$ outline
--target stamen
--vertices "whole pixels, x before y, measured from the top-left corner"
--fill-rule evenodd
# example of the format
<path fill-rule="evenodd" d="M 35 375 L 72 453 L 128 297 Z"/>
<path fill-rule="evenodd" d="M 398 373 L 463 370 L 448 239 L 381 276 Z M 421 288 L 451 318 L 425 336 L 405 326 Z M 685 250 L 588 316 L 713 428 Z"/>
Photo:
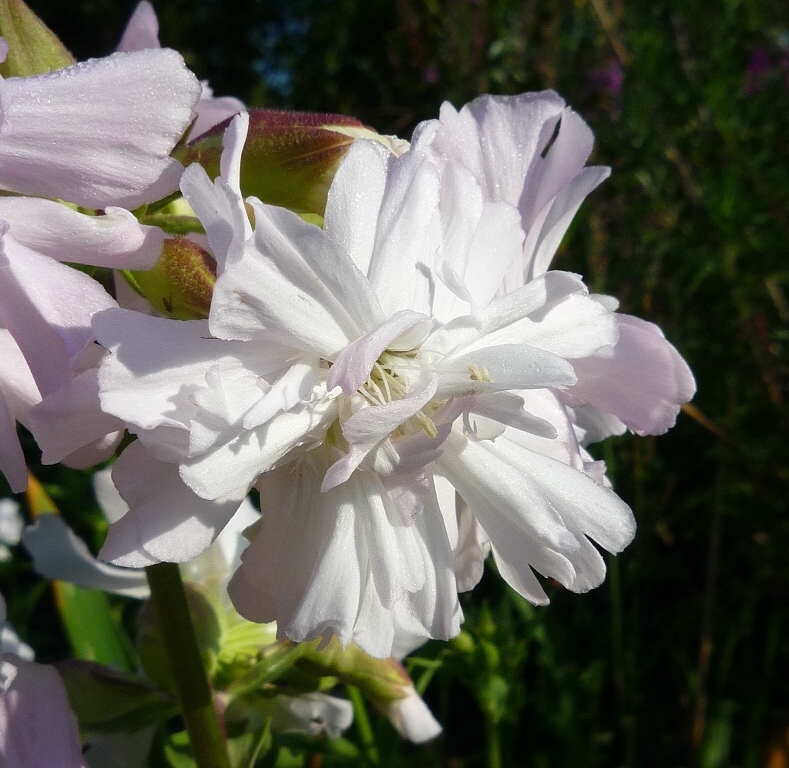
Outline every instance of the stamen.
<path fill-rule="evenodd" d="M 487 368 L 474 365 L 469 365 L 468 368 L 471 380 L 485 382 L 491 382 L 493 381 Z"/>

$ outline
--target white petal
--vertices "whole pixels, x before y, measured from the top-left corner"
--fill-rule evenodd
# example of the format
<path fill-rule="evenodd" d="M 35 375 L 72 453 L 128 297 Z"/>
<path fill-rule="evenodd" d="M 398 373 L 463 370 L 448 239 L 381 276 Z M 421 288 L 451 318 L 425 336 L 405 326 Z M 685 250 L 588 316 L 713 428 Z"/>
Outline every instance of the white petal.
<path fill-rule="evenodd" d="M 33 559 L 33 567 L 41 575 L 47 578 L 70 582 L 85 589 L 97 589 L 131 597 L 145 599 L 150 592 L 144 572 L 110 565 L 100 562 L 93 557 L 85 544 L 58 515 L 48 514 L 39 516 L 34 524 L 25 529 L 21 540 Z"/>
<path fill-rule="evenodd" d="M 560 191 L 550 205 L 549 211 L 540 227 L 534 227 L 530 233 L 529 241 L 524 248 L 524 262 L 522 274 L 533 278 L 546 272 L 576 212 L 587 196 L 610 175 L 610 168 L 597 166 L 584 169 L 566 188 Z"/>
<path fill-rule="evenodd" d="M 378 218 L 374 249 L 368 273 L 369 280 L 379 299 L 385 315 L 390 316 L 399 310 L 409 309 L 429 315 L 433 288 L 431 284 L 434 255 L 440 242 L 440 224 L 438 213 L 439 178 L 437 168 L 424 156 L 408 151 L 400 158 L 390 157 L 386 185 Z"/>
<path fill-rule="evenodd" d="M 367 274 L 369 269 L 374 247 L 378 217 L 387 179 L 388 161 L 391 154 L 378 142 L 361 139 L 353 142 L 341 164 L 329 189 L 325 213 L 325 231 L 353 261 L 362 273 Z"/>
<path fill-rule="evenodd" d="M 387 712 L 388 717 L 401 736 L 416 744 L 422 744 L 441 734 L 442 728 L 420 696 L 411 688 L 405 697 L 396 700 L 391 703 Z"/>
<path fill-rule="evenodd" d="M 175 190 L 183 167 L 169 155 L 191 120 L 192 110 L 200 95 L 200 85 L 174 50 L 162 49 L 119 54 L 82 63 L 51 73 L 27 78 L 5 79 L 0 90 L 3 121 L 0 136 L 0 185 L 7 189 L 32 195 L 65 199 L 92 209 L 116 204 L 130 209 L 161 198 Z"/>
<path fill-rule="evenodd" d="M 494 444 L 466 442 L 454 433 L 447 442 L 445 451 L 437 464 L 467 502 L 489 537 L 503 576 L 523 595 L 536 602 L 544 602 L 545 596 L 531 572 L 530 566 L 575 591 L 585 591 L 601 582 L 605 571 L 603 561 L 583 538 L 588 536 L 610 551 L 619 552 L 632 538 L 636 527 L 630 509 L 611 491 L 597 484 L 582 472 L 563 463 L 523 448 L 503 437 Z"/>
<path fill-rule="evenodd" d="M 380 323 L 382 319 L 378 303 L 363 275 L 353 263 L 318 226 L 306 223 L 290 211 L 261 204 L 251 198 L 255 213 L 254 244 L 249 243 L 238 260 L 228 264 L 215 286 L 210 319 L 212 332 L 223 338 L 244 339 L 265 338 L 287 344 L 297 349 L 312 352 L 326 359 L 332 359 L 352 340 Z"/>
<path fill-rule="evenodd" d="M 167 235 L 158 228 L 140 224 L 131 213 L 121 208 L 108 207 L 103 216 L 88 216 L 54 201 L 30 198 L 2 197 L 0 201 L 0 219 L 6 220 L 10 226 L 10 232 L 16 241 L 42 254 L 61 261 L 120 269 L 145 270 L 152 268 L 161 255 L 163 243 Z"/>
<path fill-rule="evenodd" d="M 203 455 L 181 463 L 181 478 L 202 498 L 219 498 L 230 495 L 245 495 L 260 474 L 270 469 L 289 452 L 305 444 L 313 444 L 322 439 L 326 429 L 336 417 L 336 404 L 332 399 L 327 399 L 280 414 L 261 426 L 241 433 L 238 437 Z"/>
<path fill-rule="evenodd" d="M 221 501 L 208 501 L 195 495 L 180 479 L 177 465 L 158 461 L 138 441 L 131 444 L 123 453 L 114 466 L 113 480 L 120 494 L 129 505 L 129 512 L 111 525 L 104 545 L 100 553 L 101 559 L 129 567 L 143 567 L 160 561 L 181 562 L 191 559 L 208 547 L 238 509 L 247 492 Z"/>
<path fill-rule="evenodd" d="M 227 377 L 228 387 L 235 376 L 264 376 L 283 367 L 291 353 L 275 345 L 254 346 L 241 342 L 230 342 L 211 338 L 206 321 L 177 321 L 146 316 L 132 311 L 119 309 L 97 314 L 93 321 L 97 338 L 102 345 L 113 353 L 104 360 L 99 375 L 102 409 L 144 429 L 167 426 L 187 431 L 198 414 L 194 399 L 195 392 L 210 388 L 209 373 L 214 371 L 214 386 L 222 387 Z M 261 388 L 256 396 L 264 396 Z"/>
<path fill-rule="evenodd" d="M 108 467 L 94 473 L 92 480 L 94 494 L 101 510 L 109 523 L 114 523 L 130 510 L 128 505 L 119 494 L 112 480 L 112 467 Z"/>

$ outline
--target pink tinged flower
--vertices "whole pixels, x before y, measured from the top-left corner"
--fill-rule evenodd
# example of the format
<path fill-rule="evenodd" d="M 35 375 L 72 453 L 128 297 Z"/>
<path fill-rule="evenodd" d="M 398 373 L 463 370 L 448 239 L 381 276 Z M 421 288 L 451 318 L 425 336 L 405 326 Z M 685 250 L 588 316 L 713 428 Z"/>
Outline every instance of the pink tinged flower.
<path fill-rule="evenodd" d="M 86 275 L 46 257 L 16 242 L 8 233 L 8 225 L 3 223 L 0 265 L 0 321 L 10 332 L 23 352 L 41 394 L 45 396 L 69 383 L 80 356 L 92 341 L 91 317 L 95 312 L 115 305 L 114 301 L 98 283 Z"/>
<path fill-rule="evenodd" d="M 108 311 L 93 321 L 101 343 L 113 352 L 100 373 L 103 407 L 136 427 L 141 440 L 161 457 L 178 463 L 181 479 L 200 496 L 211 500 L 246 491 L 259 476 L 265 512 L 230 590 L 241 613 L 259 622 L 277 618 L 280 633 L 299 641 L 331 633 L 376 655 L 389 655 L 399 629 L 419 638 L 452 636 L 460 628 L 453 555 L 433 481 L 445 440 L 464 456 L 464 445 L 502 433 L 507 423 L 555 437 L 545 420 L 521 412 L 521 402 L 508 391 L 571 386 L 576 380 L 571 363 L 617 341 L 613 313 L 589 296 L 578 277 L 550 272 L 498 300 L 494 297 L 511 261 L 520 257 L 523 238 L 518 210 L 506 201 L 486 199 L 472 173 L 453 164 L 439 166 L 419 151 L 398 157 L 373 142 L 357 141 L 338 171 L 327 202 L 324 230 L 288 212 L 250 200 L 256 225 L 251 227 L 237 186 L 245 120 L 237 118 L 227 133 L 222 176 L 212 184 L 198 165 L 187 170 L 181 183 L 185 195 L 204 225 L 219 268 L 208 325 L 157 321 L 163 361 L 156 364 L 138 345 L 151 321 Z M 549 547 L 571 564 L 560 574 L 569 585 L 583 590 L 601 577 L 600 558 L 594 561 L 586 534 L 599 531 L 574 519 L 571 507 L 568 521 L 554 520 L 549 540 L 536 521 L 494 526 L 494 535 L 534 537 L 520 548 L 530 550 L 535 567 L 554 575 Z M 497 454 L 490 460 L 497 479 L 515 469 Z M 478 473 L 476 503 L 496 492 Z M 239 361 L 231 383 L 220 360 L 229 355 Z M 542 595 L 523 574 L 524 590 L 541 601 Z M 194 423 L 206 424 L 218 416 L 207 440 Z M 281 368 L 251 369 L 279 356 Z M 467 412 L 470 436 L 454 421 Z M 136 399 L 148 385 L 159 399 Z M 555 469 L 581 474 L 581 455 L 575 465 Z M 617 498 L 613 517 L 630 514 Z M 517 556 L 504 542 L 504 563 Z M 502 514 L 513 516 L 525 511 L 502 506 Z M 233 393 L 216 402 L 208 391 Z M 587 554 L 568 561 L 578 548 Z M 302 389 L 301 397 L 282 397 Z"/>
<path fill-rule="evenodd" d="M 154 9 L 151 3 L 146 0 L 142 0 L 136 7 L 129 19 L 116 49 L 119 52 L 129 52 L 147 49 L 155 49 L 160 47 L 158 36 L 159 32 L 159 23 Z"/>
<path fill-rule="evenodd" d="M 586 196 L 609 175 L 609 169 L 602 167 L 583 168 L 593 147 L 593 134 L 584 121 L 554 92 L 548 91 L 511 97 L 481 96 L 457 111 L 448 102 L 442 105 L 439 119 L 422 123 L 414 133 L 413 148 L 428 153 L 437 163 L 448 162 L 458 164 L 472 173 L 488 200 L 506 202 L 518 209 L 526 237 L 521 258 L 510 263 L 504 288 L 509 291 L 547 270 L 559 244 L 575 213 Z"/>
<path fill-rule="evenodd" d="M 215 126 L 245 109 L 243 102 L 233 97 L 215 97 L 207 81 L 202 81 L 200 98 L 194 110 L 196 117 L 189 134 L 191 141 L 200 136 Z M 158 37 L 159 33 L 159 25 L 154 8 L 147 0 L 142 0 L 136 7 L 129 20 L 116 50 L 120 52 L 129 52 L 147 49 L 158 49 L 160 45 Z"/>
<path fill-rule="evenodd" d="M 191 121 L 192 111 L 200 95 L 200 85 L 175 51 L 164 49 L 119 54 L 82 63 L 48 74 L 22 78 L 9 78 L 0 83 L 0 187 L 25 194 L 65 199 L 88 208 L 105 208 L 113 205 L 131 208 L 163 198 L 176 189 L 183 167 L 169 155 Z"/>
<path fill-rule="evenodd" d="M 49 200 L 19 197 L 1 197 L 0 202 L 0 219 L 8 223 L 10 234 L 15 241 L 38 253 L 62 262 L 78 263 L 115 269 L 146 270 L 153 267 L 161 255 L 163 244 L 167 235 L 157 227 L 143 225 L 126 209 L 109 206 L 102 215 L 90 216 L 80 213 L 65 205 Z"/>
<path fill-rule="evenodd" d="M 0 628 L 2 632 L 2 654 L 0 658 L 0 765 L 16 768 L 38 768 L 57 765 L 66 768 L 85 768 L 76 720 L 69 706 L 65 688 L 59 674 L 51 667 L 34 663 L 32 650 L 18 639 L 13 631 L 6 623 L 6 607 L 4 599 L 0 594 Z"/>
<path fill-rule="evenodd" d="M 616 314 L 619 336 L 616 346 L 603 348 L 593 355 L 573 362 L 579 382 L 559 395 L 570 406 L 591 406 L 613 415 L 632 431 L 640 435 L 665 433 L 673 426 L 682 404 L 692 399 L 696 390 L 695 380 L 687 364 L 677 351 L 666 339 L 658 326 L 631 316 Z"/>
<path fill-rule="evenodd" d="M 65 768 L 85 768 L 76 720 L 70 708 L 63 683 L 57 672 L 51 667 L 4 655 L 4 663 L 11 665 L 14 671 L 13 679 L 0 697 L 0 763 L 17 768 L 40 768 L 44 766 L 61 766 Z"/>

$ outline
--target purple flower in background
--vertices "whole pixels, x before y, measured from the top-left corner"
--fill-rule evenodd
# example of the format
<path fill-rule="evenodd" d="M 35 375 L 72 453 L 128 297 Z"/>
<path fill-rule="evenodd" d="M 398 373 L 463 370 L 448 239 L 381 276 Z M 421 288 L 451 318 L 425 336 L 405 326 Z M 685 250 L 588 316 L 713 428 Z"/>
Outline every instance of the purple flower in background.
<path fill-rule="evenodd" d="M 590 81 L 593 88 L 598 91 L 614 96 L 620 94 L 624 82 L 625 76 L 624 70 L 619 59 L 613 56 L 608 62 L 605 67 L 593 70 L 590 75 Z"/>

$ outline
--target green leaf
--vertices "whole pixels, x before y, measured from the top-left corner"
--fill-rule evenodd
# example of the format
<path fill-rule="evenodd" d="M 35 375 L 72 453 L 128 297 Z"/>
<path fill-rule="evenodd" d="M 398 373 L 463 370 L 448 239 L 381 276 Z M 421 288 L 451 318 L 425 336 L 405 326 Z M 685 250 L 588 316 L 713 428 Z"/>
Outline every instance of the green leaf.
<path fill-rule="evenodd" d="M 74 64 L 75 60 L 59 39 L 33 12 L 22 0 L 0 0 L 0 35 L 8 41 L 9 49 L 5 62 L 0 65 L 0 75 L 7 77 L 15 76 L 19 77 L 37 75 L 60 69 Z"/>
<path fill-rule="evenodd" d="M 109 601 L 105 593 L 97 590 L 86 590 L 69 583 L 56 581 L 53 586 L 59 611 L 75 656 L 79 659 L 112 665 L 121 669 L 130 671 L 136 668 L 136 660 L 133 647 L 118 621 L 113 614 Z"/>
<path fill-rule="evenodd" d="M 118 672 L 105 666 L 89 662 L 67 661 L 57 665 L 65 684 L 71 706 L 77 716 L 81 728 L 88 731 L 109 732 L 137 730 L 145 726 L 164 721 L 179 713 L 176 697 L 137 676 Z"/>

